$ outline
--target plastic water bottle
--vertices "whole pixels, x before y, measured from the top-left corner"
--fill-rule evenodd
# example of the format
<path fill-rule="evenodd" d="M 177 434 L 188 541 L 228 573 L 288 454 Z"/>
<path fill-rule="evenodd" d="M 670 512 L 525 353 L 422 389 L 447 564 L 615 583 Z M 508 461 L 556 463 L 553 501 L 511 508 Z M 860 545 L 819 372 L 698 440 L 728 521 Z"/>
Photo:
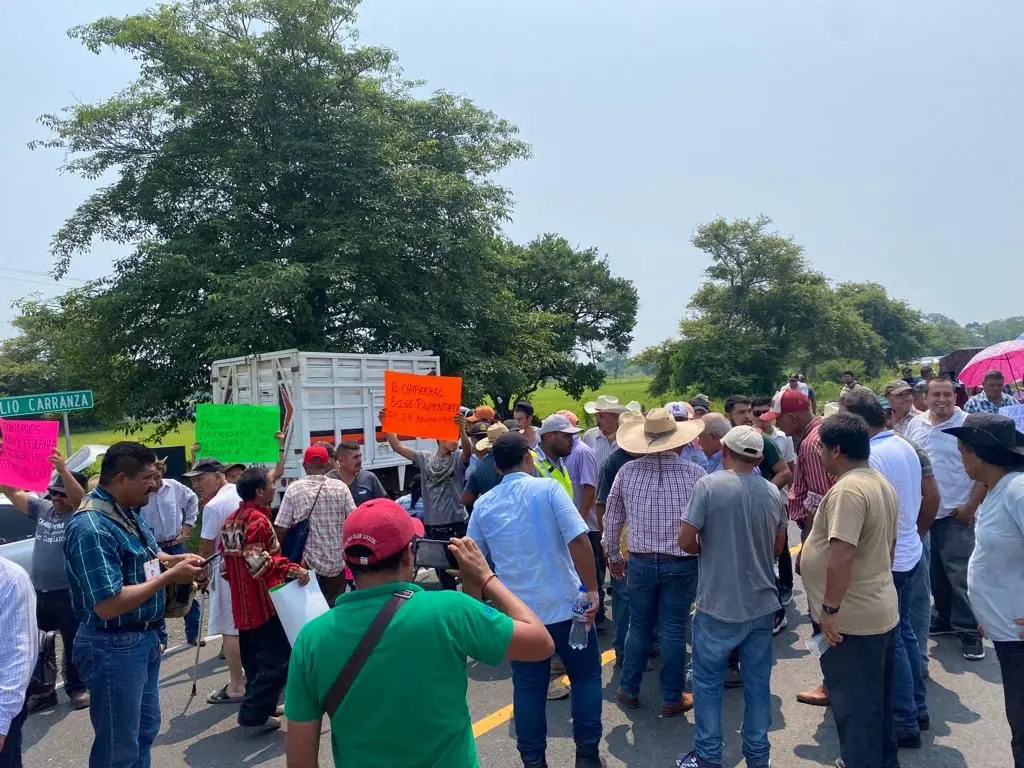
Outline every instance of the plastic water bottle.
<path fill-rule="evenodd" d="M 587 648 L 590 637 L 590 633 L 584 617 L 585 612 L 592 606 L 588 597 L 586 587 L 581 585 L 572 606 L 572 623 L 568 643 L 571 649 L 579 650 Z"/>

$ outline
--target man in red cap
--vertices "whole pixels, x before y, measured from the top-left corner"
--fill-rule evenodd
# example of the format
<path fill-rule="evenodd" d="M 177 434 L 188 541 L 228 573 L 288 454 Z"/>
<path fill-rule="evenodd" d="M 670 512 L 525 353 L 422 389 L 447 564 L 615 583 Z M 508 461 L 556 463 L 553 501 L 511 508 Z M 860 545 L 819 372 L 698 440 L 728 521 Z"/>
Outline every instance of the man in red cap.
<path fill-rule="evenodd" d="M 479 765 L 466 697 L 468 657 L 495 666 L 506 660 L 534 662 L 549 658 L 556 648 L 542 621 L 495 576 L 475 542 L 470 538 L 451 539 L 449 549 L 458 561 L 465 591 L 424 591 L 414 582 L 413 540 L 424 533 L 423 525 L 392 500 L 378 499 L 364 503 L 343 523 L 344 556 L 355 577 L 357 589 L 340 597 L 334 609 L 305 625 L 295 644 L 290 661 L 285 709 L 289 721 L 286 746 L 288 765 L 294 768 L 315 768 L 318 764 L 322 717 L 327 712 L 332 723 L 332 749 L 335 765 L 391 765 L 409 768 L 475 768 Z M 409 708 L 409 690 L 430 691 L 431 706 Z M 366 637 L 379 638 L 359 662 L 349 662 Z M 341 678 L 351 681 L 344 696 L 329 696 Z M 494 607 L 479 602 L 485 597 Z"/>
<path fill-rule="evenodd" d="M 305 450 L 303 465 L 307 476 L 288 484 L 275 523 L 275 530 L 282 541 L 288 530 L 298 524 L 308 520 L 308 530 L 302 562 L 304 566 L 316 573 L 322 591 L 330 606 L 345 587 L 345 566 L 341 552 L 341 531 L 345 519 L 355 508 L 351 492 L 343 481 L 327 477 L 332 468 L 329 452 L 323 445 L 313 445 Z"/>
<path fill-rule="evenodd" d="M 775 427 L 793 439 L 797 457 L 788 499 L 789 518 L 797 523 L 801 531 L 801 542 L 805 541 L 810 532 L 816 511 L 823 497 L 836 482 L 836 477 L 826 473 L 822 460 L 824 451 L 818 434 L 823 419 L 812 412 L 809 396 L 798 390 L 786 388 L 773 399 L 772 409 L 760 417 L 762 421 L 775 421 Z M 797 695 L 798 702 L 816 706 L 829 706 L 828 690 L 823 683 L 815 688 Z M 800 553 L 797 554 L 796 571 L 800 574 Z"/>

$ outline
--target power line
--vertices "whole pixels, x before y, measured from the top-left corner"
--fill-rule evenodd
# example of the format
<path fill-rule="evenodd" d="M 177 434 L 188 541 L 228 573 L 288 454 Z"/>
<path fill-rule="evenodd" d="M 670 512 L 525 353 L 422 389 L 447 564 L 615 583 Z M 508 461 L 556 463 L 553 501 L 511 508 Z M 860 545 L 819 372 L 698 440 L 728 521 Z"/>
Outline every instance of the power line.
<path fill-rule="evenodd" d="M 21 269 L 0 264 L 0 272 L 10 272 L 38 277 L 48 278 L 55 282 L 67 281 L 80 283 L 84 284 L 89 281 L 83 279 L 67 276 L 59 279 L 54 279 L 50 274 L 42 272 Z"/>

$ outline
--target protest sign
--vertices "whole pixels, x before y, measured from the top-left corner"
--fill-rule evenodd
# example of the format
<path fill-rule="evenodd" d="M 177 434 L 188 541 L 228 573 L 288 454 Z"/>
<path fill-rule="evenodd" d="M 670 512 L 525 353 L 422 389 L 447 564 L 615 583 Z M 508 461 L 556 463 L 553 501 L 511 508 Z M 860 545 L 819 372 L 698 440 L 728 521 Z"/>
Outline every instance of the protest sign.
<path fill-rule="evenodd" d="M 303 626 L 330 609 L 319 585 L 315 573 L 310 570 L 308 583 L 304 586 L 297 581 L 292 581 L 270 590 L 270 596 L 288 640 L 293 646 Z"/>
<path fill-rule="evenodd" d="M 462 393 L 462 378 L 455 377 L 428 376 L 385 371 L 385 413 L 383 431 L 429 439 L 456 440 L 459 436 L 459 429 L 453 420 L 459 411 Z"/>
<path fill-rule="evenodd" d="M 1024 405 L 1015 405 L 1011 406 L 1001 407 L 999 410 L 1000 414 L 1008 417 L 1014 420 L 1017 431 L 1024 433 Z"/>
<path fill-rule="evenodd" d="M 0 484 L 28 491 L 45 492 L 50 484 L 53 468 L 49 459 L 57 444 L 59 428 L 59 421 L 13 420 L 0 419 L 0 431 L 3 441 L 0 451 Z"/>
<path fill-rule="evenodd" d="M 224 463 L 277 463 L 280 447 L 275 435 L 280 429 L 280 408 L 276 406 L 233 404 L 198 404 L 196 408 L 196 440 L 200 445 L 199 457 L 214 457 Z"/>

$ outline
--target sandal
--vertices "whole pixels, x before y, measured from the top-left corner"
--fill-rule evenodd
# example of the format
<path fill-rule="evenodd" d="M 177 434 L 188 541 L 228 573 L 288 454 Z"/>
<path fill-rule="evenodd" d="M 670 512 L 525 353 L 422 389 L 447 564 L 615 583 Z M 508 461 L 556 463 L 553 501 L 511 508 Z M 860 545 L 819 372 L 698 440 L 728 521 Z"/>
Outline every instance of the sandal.
<path fill-rule="evenodd" d="M 240 704 L 243 700 L 245 696 L 233 697 L 229 696 L 227 691 L 228 687 L 226 684 L 223 688 L 209 695 L 206 700 L 208 704 Z"/>

